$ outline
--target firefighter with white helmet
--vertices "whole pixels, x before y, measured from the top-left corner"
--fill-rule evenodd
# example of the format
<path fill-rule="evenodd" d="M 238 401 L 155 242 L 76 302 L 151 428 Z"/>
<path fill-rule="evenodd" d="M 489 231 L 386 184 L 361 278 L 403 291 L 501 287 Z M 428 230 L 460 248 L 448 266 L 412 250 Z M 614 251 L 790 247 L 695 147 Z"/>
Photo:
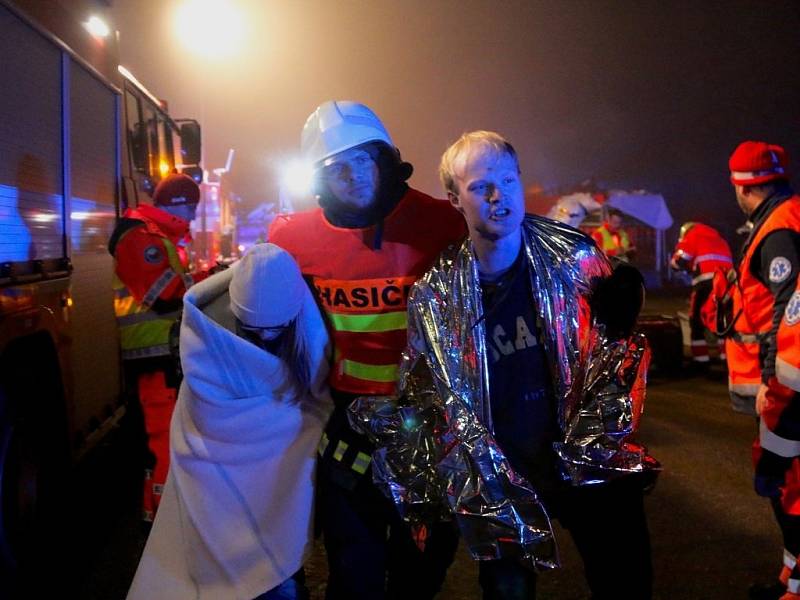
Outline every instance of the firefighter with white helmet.
<path fill-rule="evenodd" d="M 319 448 L 320 459 L 318 508 L 329 564 L 328 598 L 375 600 L 386 597 L 432 598 L 440 588 L 458 542 L 455 530 L 448 523 L 433 529 L 426 540 L 414 539 L 392 504 L 372 483 L 370 465 L 373 446 L 347 422 L 346 407 L 358 396 L 391 395 L 395 389 L 401 353 L 406 344 L 406 306 L 409 287 L 428 269 L 442 249 L 462 239 L 466 232 L 460 215 L 447 203 L 410 188 L 406 182 L 412 173 L 412 165 L 403 161 L 383 123 L 369 107 L 352 101 L 329 101 L 320 105 L 307 119 L 301 137 L 302 152 L 314 168 L 314 191 L 320 207 L 305 212 L 278 216 L 269 229 L 269 241 L 285 248 L 295 257 L 323 313 L 334 344 L 334 357 L 329 381 L 336 406 Z"/>
<path fill-rule="evenodd" d="M 702 308 L 711 293 L 714 274 L 717 270 L 729 270 L 733 264 L 730 246 L 716 229 L 699 222 L 686 222 L 681 227 L 678 241 L 669 264 L 673 269 L 689 273 L 692 278 L 692 289 L 689 301 L 689 317 L 692 359 L 696 364 L 707 365 L 710 359 L 706 334 L 707 330 L 701 317 Z M 721 359 L 725 352 L 721 352 Z"/>

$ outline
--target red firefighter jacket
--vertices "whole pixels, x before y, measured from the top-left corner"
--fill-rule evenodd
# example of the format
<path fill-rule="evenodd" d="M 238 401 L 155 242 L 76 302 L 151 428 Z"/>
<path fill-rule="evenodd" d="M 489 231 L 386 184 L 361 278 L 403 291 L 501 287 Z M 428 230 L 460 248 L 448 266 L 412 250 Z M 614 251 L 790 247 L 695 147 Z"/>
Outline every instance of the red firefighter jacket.
<path fill-rule="evenodd" d="M 731 251 L 728 244 L 716 229 L 700 223 L 696 223 L 691 227 L 683 238 L 676 246 L 672 258 L 673 263 L 683 263 L 688 265 L 688 270 L 693 276 L 692 284 L 696 284 L 702 281 L 712 279 L 715 271 L 719 269 L 729 270 L 733 264 Z"/>
<path fill-rule="evenodd" d="M 407 344 L 407 297 L 411 286 L 431 265 L 442 249 L 464 238 L 466 231 L 463 218 L 445 201 L 435 199 L 410 188 L 391 213 L 384 218 L 381 248 L 374 248 L 375 226 L 363 228 L 341 228 L 330 225 L 319 208 L 276 218 L 269 230 L 269 241 L 283 247 L 295 257 L 314 294 L 329 327 L 334 344 L 334 362 L 330 377 L 331 388 L 348 393 L 374 395 L 390 394 L 394 392 L 401 352 Z"/>

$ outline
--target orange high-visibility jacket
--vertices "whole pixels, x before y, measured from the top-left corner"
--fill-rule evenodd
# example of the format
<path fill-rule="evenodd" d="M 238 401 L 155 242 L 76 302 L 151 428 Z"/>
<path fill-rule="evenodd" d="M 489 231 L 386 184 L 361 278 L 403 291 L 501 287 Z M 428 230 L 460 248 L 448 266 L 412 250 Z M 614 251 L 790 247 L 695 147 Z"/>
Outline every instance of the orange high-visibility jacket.
<path fill-rule="evenodd" d="M 738 280 L 733 292 L 733 315 L 739 315 L 733 327 L 733 335 L 726 340 L 729 371 L 729 386 L 732 393 L 744 396 L 755 396 L 762 381 L 762 371 L 764 367 L 759 358 L 759 345 L 768 335 L 777 335 L 776 375 L 765 382 L 768 387 L 769 407 L 761 413 L 760 439 L 762 447 L 782 456 L 800 456 L 800 435 L 786 437 L 786 424 L 777 427 L 788 405 L 796 400 L 795 392 L 800 391 L 800 381 L 795 375 L 800 367 L 800 327 L 795 326 L 800 315 L 800 295 L 796 292 L 787 306 L 777 332 L 773 332 L 774 298 L 769 289 L 751 273 L 751 261 L 756 250 L 768 234 L 781 229 L 789 229 L 800 233 L 800 196 L 793 196 L 776 207 L 757 230 L 746 250 L 738 269 Z"/>
<path fill-rule="evenodd" d="M 394 392 L 401 352 L 407 344 L 407 297 L 411 286 L 431 265 L 442 249 L 464 238 L 466 231 L 463 219 L 448 202 L 435 199 L 410 188 L 393 211 L 384 218 L 381 247 L 373 248 L 377 227 L 343 228 L 330 225 L 320 208 L 277 217 L 270 227 L 268 240 L 282 247 L 295 257 L 312 290 L 329 327 L 334 345 L 334 361 L 329 383 L 334 389 L 350 393 L 372 395 L 390 394 Z"/>

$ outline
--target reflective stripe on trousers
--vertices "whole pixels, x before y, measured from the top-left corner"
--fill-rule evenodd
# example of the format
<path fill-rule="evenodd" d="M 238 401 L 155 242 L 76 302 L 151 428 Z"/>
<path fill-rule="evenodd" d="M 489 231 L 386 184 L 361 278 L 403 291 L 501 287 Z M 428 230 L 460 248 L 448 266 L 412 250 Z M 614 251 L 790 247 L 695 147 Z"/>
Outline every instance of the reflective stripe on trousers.
<path fill-rule="evenodd" d="M 371 461 L 371 456 L 363 452 L 359 451 L 350 463 L 349 468 L 361 475 L 365 473 Z M 333 459 L 348 466 L 342 461 L 349 446 L 345 441 L 339 440 L 334 448 L 332 455 Z M 322 437 L 318 446 L 318 455 L 325 456 L 327 450 L 330 445 L 330 440 L 327 433 L 323 433 Z"/>
<path fill-rule="evenodd" d="M 759 422 L 759 438 L 761 447 L 785 458 L 790 458 L 800 456 L 800 440 L 791 440 L 780 436 L 769 430 L 763 418 Z"/>
<path fill-rule="evenodd" d="M 800 391 L 800 368 L 785 361 L 779 356 L 777 356 L 775 362 L 775 372 L 778 382 L 796 391 Z"/>

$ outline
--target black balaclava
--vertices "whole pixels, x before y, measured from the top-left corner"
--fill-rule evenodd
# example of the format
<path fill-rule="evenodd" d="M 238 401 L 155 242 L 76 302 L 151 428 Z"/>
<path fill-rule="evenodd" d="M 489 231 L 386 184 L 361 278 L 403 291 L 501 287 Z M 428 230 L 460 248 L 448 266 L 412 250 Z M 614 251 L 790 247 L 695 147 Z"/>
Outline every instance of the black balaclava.
<path fill-rule="evenodd" d="M 351 228 L 363 228 L 375 225 L 379 226 L 375 238 L 375 247 L 380 249 L 383 218 L 393 210 L 408 189 L 406 181 L 413 173 L 413 166 L 401 159 L 399 150 L 383 142 L 374 141 L 356 147 L 367 152 L 376 163 L 379 175 L 379 185 L 374 203 L 366 209 L 352 207 L 339 201 L 323 183 L 319 183 L 317 199 L 327 220 L 336 227 Z"/>

